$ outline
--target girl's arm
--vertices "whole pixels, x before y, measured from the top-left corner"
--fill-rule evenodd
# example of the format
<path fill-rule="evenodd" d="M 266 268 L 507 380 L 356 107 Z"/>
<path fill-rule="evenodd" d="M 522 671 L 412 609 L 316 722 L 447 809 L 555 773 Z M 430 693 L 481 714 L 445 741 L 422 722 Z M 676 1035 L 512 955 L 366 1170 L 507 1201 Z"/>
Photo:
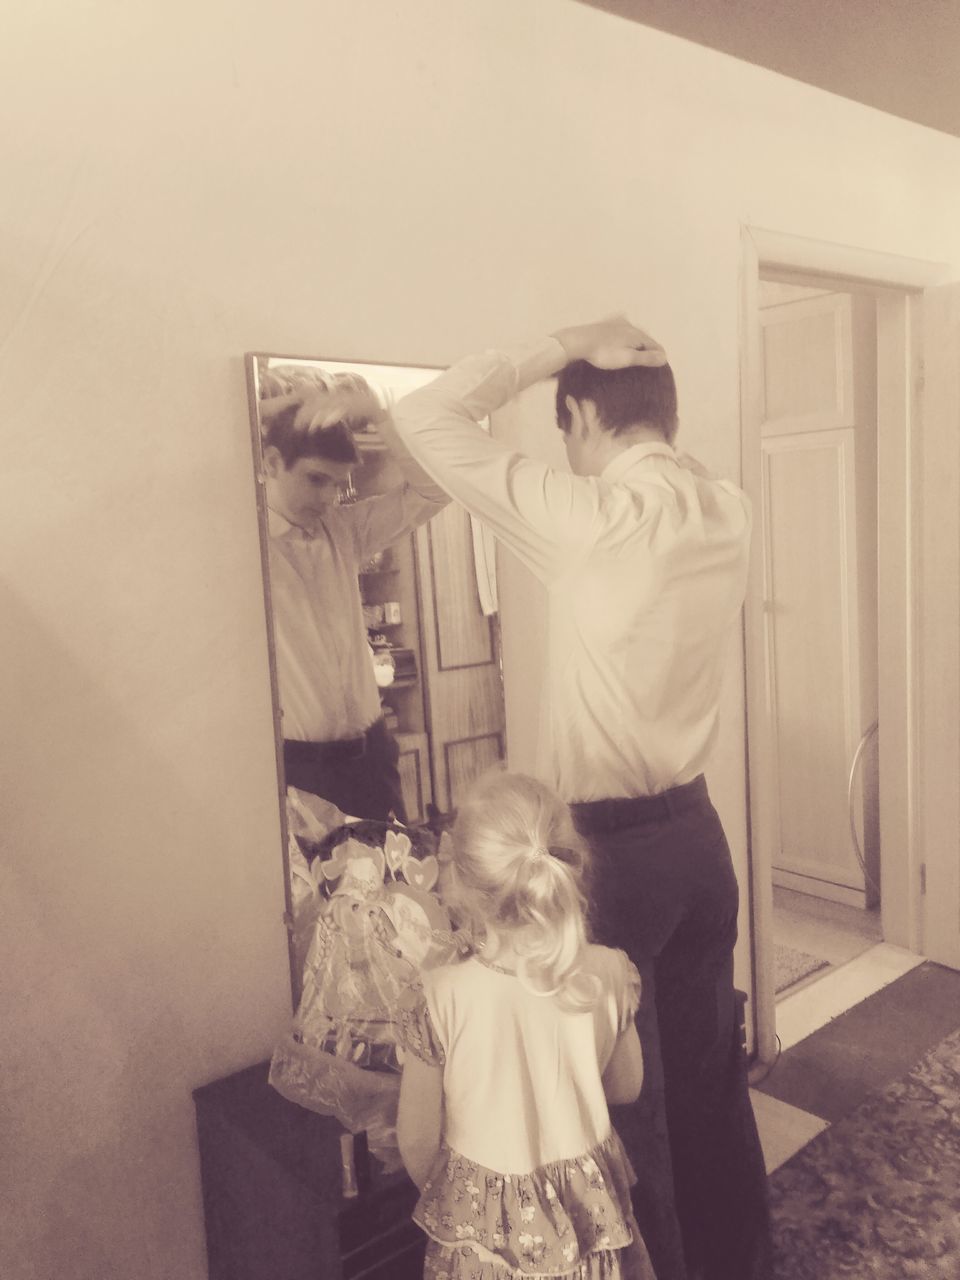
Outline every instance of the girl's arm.
<path fill-rule="evenodd" d="M 401 1156 L 408 1173 L 419 1189 L 423 1189 L 439 1151 L 442 1127 L 442 1092 L 443 1066 L 427 1064 L 412 1054 L 407 1054 L 402 1075 L 397 1126 L 398 1142 Z"/>
<path fill-rule="evenodd" d="M 643 1078 L 643 1059 L 641 1045 L 635 1024 L 631 1021 L 620 1034 L 602 1077 L 602 1081 L 607 1102 L 613 1104 L 624 1104 L 634 1102 L 640 1094 Z"/>

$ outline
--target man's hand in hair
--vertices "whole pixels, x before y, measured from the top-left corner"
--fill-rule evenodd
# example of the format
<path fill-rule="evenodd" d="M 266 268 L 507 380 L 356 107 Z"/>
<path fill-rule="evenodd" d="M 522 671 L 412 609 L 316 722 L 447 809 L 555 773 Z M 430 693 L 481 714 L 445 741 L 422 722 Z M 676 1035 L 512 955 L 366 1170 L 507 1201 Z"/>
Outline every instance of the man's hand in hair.
<path fill-rule="evenodd" d="M 381 399 L 375 390 L 358 378 L 353 383 L 314 392 L 307 392 L 301 396 L 302 403 L 295 420 L 296 427 L 311 430 L 330 426 L 340 422 L 356 425 L 379 423 L 389 414 L 389 407 L 385 399 Z"/>
<path fill-rule="evenodd" d="M 567 363 L 582 359 L 597 368 L 610 370 L 637 366 L 658 367 L 667 363 L 666 353 L 660 344 L 643 330 L 634 325 L 624 316 L 616 316 L 593 323 L 561 329 L 552 335 L 559 341 L 567 355 Z"/>

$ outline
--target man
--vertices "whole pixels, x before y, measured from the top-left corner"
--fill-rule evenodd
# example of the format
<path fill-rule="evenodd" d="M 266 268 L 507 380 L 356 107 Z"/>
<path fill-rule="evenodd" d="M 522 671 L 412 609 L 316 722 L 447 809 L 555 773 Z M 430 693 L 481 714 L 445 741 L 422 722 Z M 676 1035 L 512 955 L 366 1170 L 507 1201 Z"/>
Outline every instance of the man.
<path fill-rule="evenodd" d="M 707 794 L 703 770 L 715 740 L 724 656 L 745 594 L 750 518 L 745 495 L 675 453 L 677 410 L 673 374 L 659 346 L 623 318 L 560 331 L 539 345 L 511 354 L 496 351 L 466 359 L 396 406 L 395 423 L 411 452 L 450 494 L 489 526 L 547 586 L 546 746 L 539 769 L 572 806 L 578 825 L 593 846 L 595 862 L 594 921 L 597 940 L 624 948 L 641 968 L 645 990 L 639 1023 L 649 1081 L 637 1110 L 620 1109 L 614 1117 L 639 1175 L 635 1207 L 659 1280 L 760 1280 L 770 1275 L 764 1163 L 749 1101 L 732 977 L 738 891 L 724 834 Z M 475 424 L 536 380 L 558 375 L 556 407 L 572 474 L 516 453 Z"/>
<path fill-rule="evenodd" d="M 285 783 L 325 798 L 351 817 L 385 819 L 404 816 L 396 742 L 384 722 L 362 611 L 358 573 L 372 557 L 437 513 L 449 499 L 407 455 L 372 391 L 359 379 L 261 401 L 263 471 L 268 511 L 270 581 L 282 723 Z M 384 494 L 341 506 L 338 497 L 360 459 L 350 426 L 375 421 L 399 466 L 403 482 Z"/>

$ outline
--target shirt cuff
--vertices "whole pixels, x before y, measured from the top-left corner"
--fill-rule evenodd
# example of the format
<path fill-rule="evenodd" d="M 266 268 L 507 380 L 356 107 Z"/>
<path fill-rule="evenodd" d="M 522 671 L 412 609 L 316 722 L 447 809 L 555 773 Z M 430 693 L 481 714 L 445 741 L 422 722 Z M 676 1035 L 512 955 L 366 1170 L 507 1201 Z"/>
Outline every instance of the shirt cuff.
<path fill-rule="evenodd" d="M 556 337 L 547 337 L 536 343 L 529 344 L 504 352 L 514 365 L 517 372 L 517 392 L 522 391 L 535 383 L 556 375 L 567 364 L 567 353 Z"/>

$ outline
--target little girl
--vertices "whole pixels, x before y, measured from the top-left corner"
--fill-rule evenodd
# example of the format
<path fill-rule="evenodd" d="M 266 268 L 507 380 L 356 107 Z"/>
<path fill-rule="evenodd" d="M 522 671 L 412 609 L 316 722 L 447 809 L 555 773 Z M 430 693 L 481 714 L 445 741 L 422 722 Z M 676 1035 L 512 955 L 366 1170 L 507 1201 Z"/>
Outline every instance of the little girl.
<path fill-rule="evenodd" d="M 482 779 L 460 807 L 453 831 L 453 855 L 442 884 L 445 901 L 471 946 L 467 958 L 425 972 L 401 1018 L 400 1038 L 405 1050 L 397 1136 L 406 1168 L 422 1192 L 413 1217 L 428 1235 L 424 1280 L 511 1280 L 525 1276 L 579 1280 L 656 1280 L 630 1206 L 631 1167 L 609 1119 L 607 1104 L 635 1101 L 642 1082 L 642 1056 L 634 1022 L 639 993 L 639 974 L 623 953 L 587 943 L 584 920 L 585 851 L 565 805 L 532 777 L 498 772 Z"/>

